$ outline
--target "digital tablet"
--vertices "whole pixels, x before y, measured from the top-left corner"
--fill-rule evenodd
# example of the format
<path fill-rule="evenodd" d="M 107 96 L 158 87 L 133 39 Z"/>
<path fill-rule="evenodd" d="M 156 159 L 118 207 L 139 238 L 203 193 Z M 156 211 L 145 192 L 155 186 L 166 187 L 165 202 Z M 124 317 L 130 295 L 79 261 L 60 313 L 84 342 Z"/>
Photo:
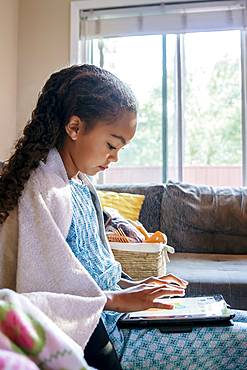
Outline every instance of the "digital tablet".
<path fill-rule="evenodd" d="M 159 327 L 163 332 L 178 331 L 191 331 L 194 326 L 211 326 L 232 325 L 231 319 L 235 316 L 234 315 L 229 306 L 224 299 L 222 295 L 214 295 L 210 296 L 185 297 L 171 298 L 164 298 L 155 301 L 165 302 L 173 305 L 174 309 L 151 309 L 129 313 L 124 316 L 119 320 L 118 325 L 120 328 L 149 327 Z"/>

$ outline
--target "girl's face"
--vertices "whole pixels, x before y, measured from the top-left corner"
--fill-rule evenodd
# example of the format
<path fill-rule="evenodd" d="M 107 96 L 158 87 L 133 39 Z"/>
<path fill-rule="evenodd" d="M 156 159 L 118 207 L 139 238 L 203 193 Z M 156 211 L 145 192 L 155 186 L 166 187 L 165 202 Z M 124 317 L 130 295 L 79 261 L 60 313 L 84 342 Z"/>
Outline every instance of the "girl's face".
<path fill-rule="evenodd" d="M 110 167 L 111 162 L 117 162 L 119 150 L 131 141 L 135 133 L 137 122 L 135 113 L 126 111 L 120 119 L 111 124 L 107 124 L 107 122 L 99 121 L 92 130 L 87 133 L 85 130 L 84 122 L 77 116 L 72 116 L 69 123 L 65 128 L 68 135 L 66 137 L 63 145 L 59 150 L 60 154 L 62 158 L 69 178 L 73 177 L 79 171 L 91 176 Z"/>

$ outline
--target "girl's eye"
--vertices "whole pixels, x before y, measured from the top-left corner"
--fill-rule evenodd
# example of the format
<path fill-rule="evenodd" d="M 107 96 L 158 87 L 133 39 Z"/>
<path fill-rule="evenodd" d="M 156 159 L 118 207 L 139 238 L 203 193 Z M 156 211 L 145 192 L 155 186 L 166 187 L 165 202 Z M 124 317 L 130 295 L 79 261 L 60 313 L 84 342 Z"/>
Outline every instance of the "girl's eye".
<path fill-rule="evenodd" d="M 110 150 L 116 149 L 116 148 L 112 146 L 112 145 L 108 143 L 108 146 Z"/>

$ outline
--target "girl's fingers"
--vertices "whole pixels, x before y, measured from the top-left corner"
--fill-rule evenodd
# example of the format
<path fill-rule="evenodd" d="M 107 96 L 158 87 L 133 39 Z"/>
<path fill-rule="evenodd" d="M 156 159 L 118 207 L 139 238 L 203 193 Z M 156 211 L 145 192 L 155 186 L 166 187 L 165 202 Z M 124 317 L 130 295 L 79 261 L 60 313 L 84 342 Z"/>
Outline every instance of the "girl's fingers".
<path fill-rule="evenodd" d="M 167 283 L 163 281 L 163 282 L 162 286 L 161 284 L 157 285 L 156 283 L 144 283 L 139 285 L 139 288 L 143 289 L 144 287 L 150 294 L 152 293 L 160 291 L 164 291 L 164 292 L 176 294 L 180 292 L 185 292 L 185 289 L 181 287 Z"/>
<path fill-rule="evenodd" d="M 183 296 L 185 295 L 185 291 L 182 289 L 176 289 L 162 288 L 149 293 L 152 295 L 152 299 L 161 298 L 159 297 L 170 296 L 168 297 L 175 296 Z"/>
<path fill-rule="evenodd" d="M 165 284 L 164 283 L 164 282 L 171 283 L 175 283 L 184 288 L 187 287 L 188 283 L 188 282 L 184 280 L 179 278 L 172 274 L 170 274 L 157 278 L 151 278 L 153 283 L 161 285 Z M 151 280 L 150 281 L 151 283 Z"/>
<path fill-rule="evenodd" d="M 165 303 L 155 302 L 154 303 L 154 304 L 152 308 L 165 309 L 167 309 L 172 310 L 174 307 L 174 305 Z"/>
<path fill-rule="evenodd" d="M 151 287 L 153 286 L 147 286 L 146 289 L 147 289 L 146 292 L 153 302 L 156 298 L 168 297 L 175 296 L 184 296 L 185 292 L 184 289 L 179 288 L 165 285 L 161 286 Z"/>
<path fill-rule="evenodd" d="M 168 297 L 175 296 L 184 296 L 185 292 L 183 289 L 174 289 L 160 288 L 156 290 L 150 293 L 150 294 L 152 297 L 153 303 L 152 308 L 169 309 L 173 309 L 174 307 L 174 305 L 165 302 L 157 301 L 153 301 L 157 298 L 160 298 L 166 296 L 170 296 Z"/>
<path fill-rule="evenodd" d="M 165 277 L 163 278 L 167 281 L 176 283 L 182 286 L 185 286 L 185 288 L 188 284 L 189 283 L 185 280 L 181 279 L 176 276 L 172 274 L 169 274 Z"/>

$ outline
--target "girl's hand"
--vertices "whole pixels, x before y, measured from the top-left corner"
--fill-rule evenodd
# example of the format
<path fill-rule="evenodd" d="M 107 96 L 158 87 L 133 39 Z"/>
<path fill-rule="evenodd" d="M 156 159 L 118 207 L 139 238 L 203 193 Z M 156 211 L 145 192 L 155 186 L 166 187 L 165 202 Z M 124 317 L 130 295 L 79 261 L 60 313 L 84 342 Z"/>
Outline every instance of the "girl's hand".
<path fill-rule="evenodd" d="M 149 284 L 162 285 L 165 283 L 171 284 L 173 286 L 179 286 L 183 288 L 187 288 L 188 282 L 184 280 L 179 278 L 172 274 L 169 274 L 164 276 L 158 277 L 150 277 L 144 280 L 138 281 L 132 281 L 125 279 L 121 279 L 118 284 L 123 289 L 133 286 L 136 286 L 140 284 Z"/>
<path fill-rule="evenodd" d="M 175 284 L 183 288 L 186 288 L 188 284 L 188 282 L 184 280 L 179 278 L 172 274 L 168 274 L 160 277 L 150 277 L 144 280 L 138 282 L 139 284 L 146 283 L 154 283 L 159 285 L 163 285 L 164 283 L 165 282 L 171 284 Z"/>
<path fill-rule="evenodd" d="M 160 298 L 166 296 L 183 296 L 185 293 L 184 289 L 169 284 L 157 285 L 152 283 L 150 284 L 141 284 L 119 291 L 110 291 L 104 292 L 107 298 L 106 304 L 104 308 L 105 310 L 109 310 L 116 311 L 122 313 L 144 310 L 151 308 L 173 309 L 173 305 L 165 303 L 158 302 L 154 302 L 155 299 Z"/>

